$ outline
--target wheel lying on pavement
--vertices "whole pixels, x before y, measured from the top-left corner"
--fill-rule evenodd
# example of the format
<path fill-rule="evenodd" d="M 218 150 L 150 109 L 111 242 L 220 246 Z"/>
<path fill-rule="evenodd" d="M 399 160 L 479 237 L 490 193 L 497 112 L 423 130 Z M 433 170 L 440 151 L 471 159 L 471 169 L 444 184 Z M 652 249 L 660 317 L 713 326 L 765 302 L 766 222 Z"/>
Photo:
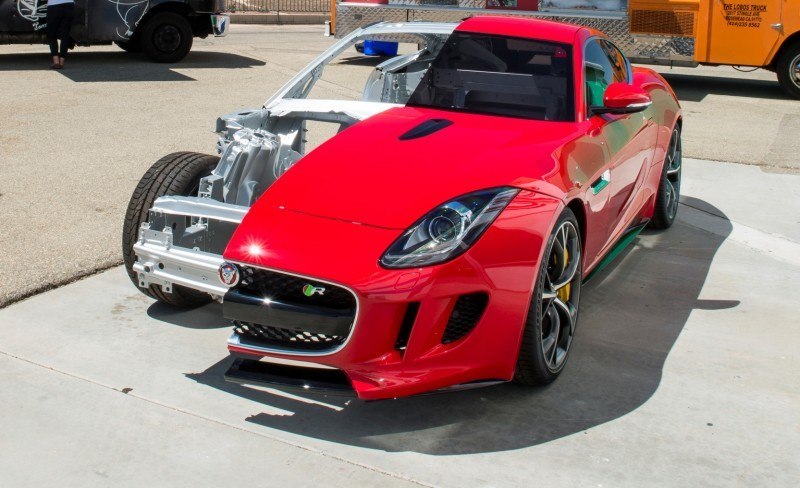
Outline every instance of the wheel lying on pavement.
<path fill-rule="evenodd" d="M 138 241 L 141 224 L 147 220 L 149 210 L 158 197 L 170 195 L 190 196 L 197 194 L 200 179 L 210 174 L 220 160 L 218 156 L 187 152 L 179 152 L 167 155 L 156 162 L 140 180 L 129 202 L 123 227 L 122 248 L 125 267 L 130 279 L 142 293 L 161 302 L 178 307 L 194 307 L 208 303 L 211 299 L 209 295 L 174 284 L 171 293 L 164 292 L 159 285 L 151 285 L 146 288 L 140 287 L 138 278 L 132 267 L 136 260 L 133 245 Z"/>
<path fill-rule="evenodd" d="M 516 368 L 515 381 L 527 385 L 542 385 L 550 383 L 558 377 L 566 363 L 577 323 L 582 274 L 581 236 L 576 217 L 568 207 L 562 212 L 549 238 L 536 279 L 534 291 L 528 313 Z"/>

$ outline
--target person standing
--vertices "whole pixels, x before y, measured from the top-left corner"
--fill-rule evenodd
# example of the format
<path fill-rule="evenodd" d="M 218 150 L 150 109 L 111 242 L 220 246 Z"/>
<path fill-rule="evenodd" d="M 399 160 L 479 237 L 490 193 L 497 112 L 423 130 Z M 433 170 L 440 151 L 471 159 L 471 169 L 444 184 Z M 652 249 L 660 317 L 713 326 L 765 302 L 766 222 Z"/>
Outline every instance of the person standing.
<path fill-rule="evenodd" d="M 70 31 L 72 26 L 74 15 L 74 0 L 47 0 L 47 34 L 53 63 L 51 68 L 56 69 L 60 69 L 64 67 L 65 59 L 69 48 L 70 40 Z"/>

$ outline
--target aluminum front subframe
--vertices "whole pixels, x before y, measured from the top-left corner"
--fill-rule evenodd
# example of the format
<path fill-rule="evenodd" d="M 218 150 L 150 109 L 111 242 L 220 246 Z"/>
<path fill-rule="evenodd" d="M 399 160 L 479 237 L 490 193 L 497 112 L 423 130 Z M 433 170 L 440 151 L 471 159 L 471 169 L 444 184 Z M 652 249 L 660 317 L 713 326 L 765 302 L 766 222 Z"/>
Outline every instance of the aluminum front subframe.
<path fill-rule="evenodd" d="M 229 289 L 218 278 L 219 266 L 224 262 L 221 255 L 174 245 L 172 229 L 168 227 L 161 229 L 153 229 L 146 221 L 140 228 L 139 239 L 133 246 L 137 259 L 132 268 L 136 272 L 138 285 L 143 288 L 152 285 L 160 285 L 165 292 L 172 293 L 172 285 L 178 285 L 212 295 L 215 299 L 221 299 Z M 208 221 L 209 219 L 239 224 L 248 209 L 204 198 L 171 196 L 158 198 L 150 211 Z"/>

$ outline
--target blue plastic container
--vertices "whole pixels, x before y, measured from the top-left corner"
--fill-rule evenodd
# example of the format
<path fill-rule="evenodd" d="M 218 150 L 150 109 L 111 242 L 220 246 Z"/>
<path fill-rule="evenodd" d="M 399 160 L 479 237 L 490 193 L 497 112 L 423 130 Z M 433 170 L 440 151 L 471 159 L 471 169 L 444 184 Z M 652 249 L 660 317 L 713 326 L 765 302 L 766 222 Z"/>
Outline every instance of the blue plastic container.
<path fill-rule="evenodd" d="M 364 43 L 363 53 L 366 55 L 379 56 L 397 56 L 399 42 L 392 42 L 369 40 L 365 40 Z"/>

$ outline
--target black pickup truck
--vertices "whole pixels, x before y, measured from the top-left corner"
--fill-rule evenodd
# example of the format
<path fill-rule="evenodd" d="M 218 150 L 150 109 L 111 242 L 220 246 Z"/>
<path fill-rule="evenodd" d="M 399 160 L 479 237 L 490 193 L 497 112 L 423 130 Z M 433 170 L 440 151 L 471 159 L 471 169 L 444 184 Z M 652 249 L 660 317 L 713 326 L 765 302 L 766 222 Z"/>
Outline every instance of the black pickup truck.
<path fill-rule="evenodd" d="M 226 12 L 226 0 L 75 0 L 75 18 L 71 33 L 75 45 L 83 46 L 114 43 L 127 52 L 142 51 L 155 62 L 178 62 L 191 50 L 194 37 L 225 36 L 229 24 Z M 46 0 L 0 0 L 0 44 L 25 44 L 46 43 Z"/>

